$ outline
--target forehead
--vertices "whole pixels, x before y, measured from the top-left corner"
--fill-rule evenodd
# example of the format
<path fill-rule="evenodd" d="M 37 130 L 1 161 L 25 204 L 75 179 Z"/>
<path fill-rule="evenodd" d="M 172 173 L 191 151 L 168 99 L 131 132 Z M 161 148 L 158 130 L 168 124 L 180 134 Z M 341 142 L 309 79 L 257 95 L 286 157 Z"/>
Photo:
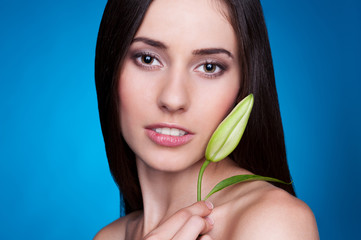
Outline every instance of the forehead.
<path fill-rule="evenodd" d="M 217 0 L 154 0 L 151 4 L 140 27 L 135 37 L 148 37 L 162 41 L 166 43 L 182 45 L 191 44 L 194 48 L 215 47 L 223 47 L 227 46 L 230 50 L 236 51 L 236 37 L 233 29 L 226 16 L 227 11 L 223 3 Z"/>

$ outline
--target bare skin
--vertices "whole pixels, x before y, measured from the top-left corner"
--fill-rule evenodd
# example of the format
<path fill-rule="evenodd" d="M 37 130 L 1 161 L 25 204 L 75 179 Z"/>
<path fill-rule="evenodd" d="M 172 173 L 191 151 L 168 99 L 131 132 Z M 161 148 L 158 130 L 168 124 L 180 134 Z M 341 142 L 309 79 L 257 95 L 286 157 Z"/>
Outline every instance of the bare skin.
<path fill-rule="evenodd" d="M 180 1 L 159 0 L 153 1 L 137 33 L 123 64 L 118 86 L 122 135 L 136 155 L 137 170 L 142 191 L 144 210 L 130 214 L 113 222 L 101 230 L 94 239 L 98 240 L 107 239 L 148 239 L 180 239 L 187 240 L 204 239 L 275 239 L 279 240 L 318 239 L 317 226 L 312 212 L 305 203 L 268 183 L 259 181 L 237 184 L 212 195 L 208 202 L 196 202 L 196 185 L 199 170 L 204 160 L 204 151 L 211 134 L 233 106 L 239 89 L 240 73 L 240 64 L 237 58 L 238 47 L 234 30 L 221 10 L 221 6 L 207 0 L 184 0 Z M 241 174 L 250 174 L 247 170 L 239 168 L 231 159 L 227 158 L 219 162 L 210 164 L 204 173 L 202 192 L 203 197 L 220 181 L 231 176 Z M 168 128 L 186 131 L 192 138 L 179 146 L 169 146 L 161 141 L 149 137 L 148 133 L 155 134 L 155 128 Z M 166 139 L 170 133 L 161 133 Z M 210 64 L 210 70 L 205 67 Z"/>
<path fill-rule="evenodd" d="M 319 239 L 316 221 L 312 212 L 307 205 L 300 200 L 266 182 L 255 181 L 232 186 L 213 195 L 209 200 L 214 205 L 214 209 L 209 209 L 204 201 L 194 204 L 184 205 L 179 202 L 194 202 L 195 196 L 194 189 L 188 189 L 182 188 L 179 201 L 175 201 L 177 205 L 165 212 L 162 218 L 147 228 L 145 223 L 147 214 L 143 211 L 135 212 L 117 220 L 100 231 L 95 238 L 96 240 L 109 239 L 178 239 L 176 233 L 195 233 L 188 238 L 183 235 L 179 239 L 270 239 L 289 239 L 293 240 L 304 239 Z M 204 181 L 204 194 L 211 189 L 210 182 L 214 184 L 216 178 L 223 178 L 230 175 L 250 173 L 233 165 L 230 159 L 218 164 L 222 166 L 211 166 L 206 171 Z M 192 194 L 192 199 L 181 198 Z M 201 238 L 197 238 L 198 234 L 204 234 Z M 157 208 L 162 208 L 160 201 Z M 213 219 L 210 222 L 207 218 Z M 219 172 L 219 168 L 224 169 Z M 176 211 L 172 209 L 181 209 Z"/>

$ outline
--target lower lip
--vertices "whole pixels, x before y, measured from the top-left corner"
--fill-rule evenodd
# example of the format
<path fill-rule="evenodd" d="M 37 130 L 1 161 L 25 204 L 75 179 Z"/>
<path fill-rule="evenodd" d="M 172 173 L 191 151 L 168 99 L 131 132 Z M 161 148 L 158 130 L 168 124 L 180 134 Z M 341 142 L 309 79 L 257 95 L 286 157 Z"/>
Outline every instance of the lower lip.
<path fill-rule="evenodd" d="M 183 136 L 176 136 L 166 135 L 158 133 L 153 130 L 149 129 L 146 129 L 146 133 L 149 138 L 155 143 L 162 146 L 171 147 L 175 147 L 184 145 L 190 141 L 193 137 L 193 135 L 191 134 L 187 134 Z"/>

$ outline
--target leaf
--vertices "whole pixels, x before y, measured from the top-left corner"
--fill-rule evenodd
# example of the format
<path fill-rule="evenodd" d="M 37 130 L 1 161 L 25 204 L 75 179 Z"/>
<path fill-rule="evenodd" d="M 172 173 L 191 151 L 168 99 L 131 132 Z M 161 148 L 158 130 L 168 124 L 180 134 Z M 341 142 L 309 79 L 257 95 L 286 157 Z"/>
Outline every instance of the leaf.
<path fill-rule="evenodd" d="M 236 106 L 226 118 L 222 121 L 213 134 L 207 146 L 205 154 L 206 159 L 213 162 L 217 162 L 223 159 L 229 155 L 236 147 L 240 141 L 246 127 L 253 105 L 254 101 L 253 94 L 250 94 L 240 102 Z"/>
<path fill-rule="evenodd" d="M 277 182 L 285 184 L 292 184 L 292 181 L 291 183 L 287 183 L 285 182 L 274 178 L 266 177 L 258 175 L 237 175 L 223 180 L 216 185 L 205 198 L 204 200 L 206 200 L 213 194 L 231 185 L 242 182 L 260 180 L 273 182 Z"/>

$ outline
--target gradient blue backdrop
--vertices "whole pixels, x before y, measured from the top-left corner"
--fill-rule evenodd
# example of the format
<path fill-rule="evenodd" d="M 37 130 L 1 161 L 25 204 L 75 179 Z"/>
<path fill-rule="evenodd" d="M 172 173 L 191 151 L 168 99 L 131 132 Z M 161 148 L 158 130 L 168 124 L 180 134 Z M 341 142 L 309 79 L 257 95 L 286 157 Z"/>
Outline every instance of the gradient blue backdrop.
<path fill-rule="evenodd" d="M 91 239 L 99 229 L 120 216 L 119 194 L 109 172 L 99 123 L 93 73 L 94 52 L 98 27 L 106 0 L 23 1 L 1 0 L 0 19 L 0 172 L 0 239 Z M 361 3 L 356 0 L 308 1 L 263 0 L 264 12 L 268 27 L 274 62 L 276 78 L 290 167 L 299 198 L 308 203 L 315 213 L 322 239 L 353 239 L 360 235 L 360 196 L 361 144 L 360 137 L 361 109 L 360 105 L 361 31 Z"/>

